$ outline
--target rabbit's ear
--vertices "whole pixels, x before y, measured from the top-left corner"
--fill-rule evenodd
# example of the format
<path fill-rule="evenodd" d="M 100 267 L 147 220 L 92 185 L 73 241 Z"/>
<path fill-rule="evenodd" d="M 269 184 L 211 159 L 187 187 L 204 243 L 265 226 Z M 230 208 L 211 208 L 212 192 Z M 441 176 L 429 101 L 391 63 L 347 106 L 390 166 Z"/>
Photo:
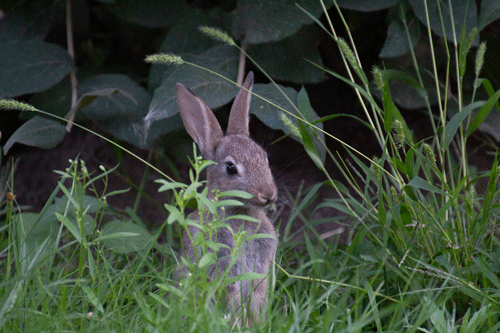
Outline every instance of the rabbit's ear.
<path fill-rule="evenodd" d="M 215 116 L 205 102 L 185 86 L 178 82 L 175 87 L 176 92 L 177 102 L 184 125 L 189 134 L 197 144 L 205 159 L 212 159 L 214 149 L 223 135 L 222 130 Z"/>
<path fill-rule="evenodd" d="M 239 92 L 234 101 L 232 106 L 229 118 L 227 132 L 228 135 L 233 134 L 239 134 L 249 136 L 249 112 L 251 96 L 252 96 L 251 91 L 253 86 L 254 78 L 253 72 L 249 72 L 242 86 L 243 88 Z"/>

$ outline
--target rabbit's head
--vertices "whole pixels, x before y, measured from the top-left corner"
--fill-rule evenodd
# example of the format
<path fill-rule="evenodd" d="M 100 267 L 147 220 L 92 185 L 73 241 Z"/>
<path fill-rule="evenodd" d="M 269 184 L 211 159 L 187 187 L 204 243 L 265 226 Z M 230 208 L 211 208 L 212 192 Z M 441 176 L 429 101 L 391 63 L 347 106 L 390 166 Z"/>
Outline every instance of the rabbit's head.
<path fill-rule="evenodd" d="M 254 207 L 263 207 L 275 201 L 277 197 L 277 189 L 269 167 L 267 156 L 264 150 L 249 137 L 249 111 L 251 96 L 251 90 L 253 86 L 253 73 L 250 71 L 232 106 L 227 130 L 225 136 L 213 113 L 205 102 L 181 83 L 175 85 L 177 101 L 185 128 L 196 143 L 205 159 L 211 160 L 218 163 L 207 167 L 208 190 L 216 189 L 220 191 L 237 190 L 246 191 L 254 196 L 246 203 Z"/>

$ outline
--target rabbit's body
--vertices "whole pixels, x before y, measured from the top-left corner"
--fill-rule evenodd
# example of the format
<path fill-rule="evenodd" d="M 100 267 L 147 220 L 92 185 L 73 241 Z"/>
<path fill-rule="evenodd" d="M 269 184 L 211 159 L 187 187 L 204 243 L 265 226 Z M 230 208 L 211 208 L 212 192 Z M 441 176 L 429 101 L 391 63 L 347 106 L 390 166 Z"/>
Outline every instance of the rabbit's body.
<path fill-rule="evenodd" d="M 210 270 L 210 278 L 230 268 L 229 277 L 234 277 L 249 272 L 268 274 L 270 263 L 274 259 L 277 242 L 275 231 L 265 212 L 266 207 L 277 199 L 277 189 L 268 164 L 267 156 L 262 148 L 249 138 L 248 125 L 248 114 L 254 75 L 250 72 L 233 104 L 231 111 L 226 135 L 224 135 L 213 113 L 201 99 L 180 83 L 176 85 L 177 101 L 184 124 L 188 132 L 198 145 L 205 159 L 211 160 L 217 163 L 207 167 L 207 185 L 209 195 L 215 189 L 221 192 L 232 190 L 241 190 L 253 195 L 252 199 L 242 200 L 243 206 L 225 207 L 225 216 L 245 215 L 258 219 L 260 223 L 236 219 L 226 221 L 232 231 L 227 228 L 218 229 L 217 242 L 228 245 L 230 249 L 222 247 L 217 253 L 218 265 L 218 273 L 213 266 Z M 250 297 L 250 310 L 253 317 L 258 317 L 267 303 L 267 277 L 260 280 L 248 280 L 236 282 L 228 287 L 227 294 L 228 305 L 236 310 Z M 237 262 L 231 266 L 231 249 L 235 248 L 233 234 L 241 230 L 246 231 L 250 234 L 268 234 L 273 238 L 256 238 L 245 242 L 237 255 Z M 191 243 L 188 236 L 184 234 L 182 238 L 185 256 L 193 262 L 196 258 L 196 250 Z M 189 232 L 193 235 L 200 230 L 192 226 Z M 199 216 L 195 211 L 191 219 L 197 220 Z M 204 223 L 210 220 L 210 216 L 203 216 Z"/>
<path fill-rule="evenodd" d="M 267 275 L 271 261 L 274 257 L 277 242 L 275 232 L 273 227 L 263 212 L 260 210 L 247 215 L 260 219 L 262 224 L 235 219 L 225 221 L 236 233 L 241 228 L 251 234 L 265 233 L 273 236 L 275 238 L 258 238 L 245 242 L 237 256 L 237 262 L 231 266 L 228 277 L 235 277 L 247 272 L 254 272 Z M 247 300 L 250 296 L 250 309 L 254 317 L 259 315 L 260 312 L 265 305 L 267 289 L 267 276 L 266 278 L 257 280 L 246 280 L 237 282 L 229 287 L 227 291 L 227 305 L 233 310 L 238 310 L 242 303 L 240 299 Z M 209 278 L 214 279 L 216 274 L 221 274 L 227 270 L 230 265 L 231 259 L 231 249 L 234 249 L 235 245 L 232 232 L 226 228 L 222 228 L 218 230 L 217 243 L 228 245 L 230 249 L 226 248 L 222 248 L 217 252 L 218 264 L 218 271 L 215 271 L 215 267 L 209 267 Z M 187 235 L 183 235 L 184 249 L 186 257 L 193 261 L 197 260 L 194 247 L 188 240 Z M 194 227 L 190 227 L 190 233 L 193 235 L 200 230 Z M 197 211 L 190 218 L 197 221 L 198 216 Z M 229 212 L 229 214 L 245 214 L 245 210 L 238 212 Z M 198 254 L 202 252 L 198 248 Z"/>

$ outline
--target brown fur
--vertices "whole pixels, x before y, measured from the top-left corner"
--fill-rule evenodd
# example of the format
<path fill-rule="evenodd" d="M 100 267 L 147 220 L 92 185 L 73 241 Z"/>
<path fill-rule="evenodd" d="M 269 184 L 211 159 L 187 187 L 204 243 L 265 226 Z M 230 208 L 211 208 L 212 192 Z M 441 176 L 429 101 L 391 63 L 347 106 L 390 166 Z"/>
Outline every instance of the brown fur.
<path fill-rule="evenodd" d="M 254 319 L 258 318 L 267 305 L 267 278 L 270 264 L 274 260 L 277 243 L 275 230 L 265 212 L 266 207 L 277 199 L 277 189 L 268 164 L 267 156 L 262 148 L 249 138 L 248 117 L 254 74 L 250 72 L 245 81 L 233 104 L 230 115 L 227 134 L 223 135 L 222 130 L 212 111 L 202 100 L 179 82 L 176 86 L 177 101 L 185 127 L 200 149 L 204 157 L 217 163 L 207 167 L 207 184 L 209 191 L 216 189 L 220 191 L 241 190 L 251 193 L 254 197 L 244 202 L 244 206 L 226 209 L 226 215 L 244 214 L 258 219 L 261 223 L 254 223 L 233 218 L 227 222 L 235 233 L 241 228 L 250 234 L 263 233 L 273 236 L 273 238 L 257 238 L 245 243 L 240 252 L 237 263 L 231 267 L 229 276 L 233 277 L 248 272 L 255 272 L 267 275 L 262 280 L 241 281 L 229 286 L 227 290 L 227 303 L 232 310 L 238 310 L 250 297 L 250 316 Z M 228 269 L 230 262 L 230 250 L 222 248 L 217 254 L 219 273 Z M 232 250 L 235 245 L 231 231 L 223 227 L 218 233 L 217 242 L 228 245 Z M 182 238 L 186 257 L 194 261 L 196 256 L 194 248 L 186 234 Z M 235 164 L 238 172 L 236 176 L 228 172 L 227 163 Z M 192 227 L 189 232 L 193 235 L 199 230 Z M 194 212 L 192 218 L 198 219 L 198 212 Z M 211 274 L 218 274 L 212 266 Z M 204 216 L 205 223 L 209 217 Z"/>

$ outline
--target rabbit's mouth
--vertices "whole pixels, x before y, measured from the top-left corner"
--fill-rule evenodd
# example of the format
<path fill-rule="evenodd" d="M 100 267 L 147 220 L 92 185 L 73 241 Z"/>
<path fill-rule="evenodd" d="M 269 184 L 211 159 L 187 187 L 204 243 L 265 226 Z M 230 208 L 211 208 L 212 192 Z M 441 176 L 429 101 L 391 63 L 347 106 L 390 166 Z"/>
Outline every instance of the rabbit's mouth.
<path fill-rule="evenodd" d="M 274 210 L 276 206 L 275 203 L 277 202 L 274 200 L 260 200 L 256 198 L 256 196 L 253 197 L 245 202 L 243 200 L 242 203 L 244 203 L 243 207 L 250 207 L 259 209 L 270 210 Z"/>

